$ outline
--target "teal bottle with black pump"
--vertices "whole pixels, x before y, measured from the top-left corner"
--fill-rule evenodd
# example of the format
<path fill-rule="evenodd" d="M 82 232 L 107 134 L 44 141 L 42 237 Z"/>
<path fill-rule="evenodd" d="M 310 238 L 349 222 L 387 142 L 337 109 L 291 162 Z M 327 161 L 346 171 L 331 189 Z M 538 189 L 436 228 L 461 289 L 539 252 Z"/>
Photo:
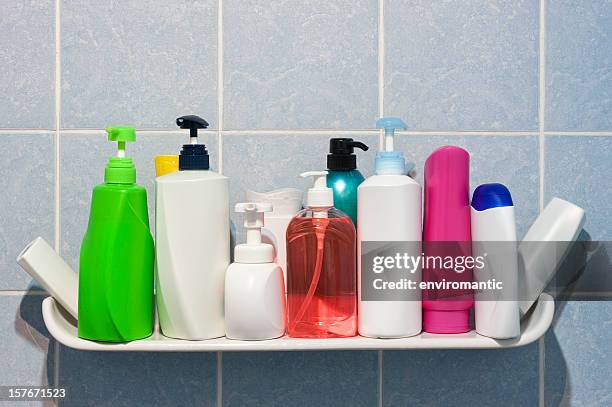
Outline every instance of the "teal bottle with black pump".
<path fill-rule="evenodd" d="M 364 181 L 364 177 L 357 168 L 354 150 L 356 148 L 366 151 L 370 148 L 362 142 L 355 141 L 351 138 L 332 138 L 330 141 L 330 152 L 327 156 L 327 167 L 328 171 L 327 180 L 327 186 L 333 190 L 334 200 L 334 206 L 349 216 L 355 225 L 357 225 L 357 187 Z"/>

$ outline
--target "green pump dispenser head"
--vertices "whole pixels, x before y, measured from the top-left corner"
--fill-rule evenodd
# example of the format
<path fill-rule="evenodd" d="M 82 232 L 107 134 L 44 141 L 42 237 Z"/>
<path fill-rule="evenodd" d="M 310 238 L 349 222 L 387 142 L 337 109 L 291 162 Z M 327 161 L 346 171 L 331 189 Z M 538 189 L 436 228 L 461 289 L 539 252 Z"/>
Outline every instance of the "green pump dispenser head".
<path fill-rule="evenodd" d="M 132 142 L 136 141 L 135 129 L 127 126 L 114 126 L 106 129 L 109 141 L 118 141 L 118 147 L 117 156 L 109 158 L 105 171 L 104 182 L 108 184 L 134 184 L 136 181 L 136 170 L 131 157 L 125 157 L 125 146 L 126 142 Z"/>

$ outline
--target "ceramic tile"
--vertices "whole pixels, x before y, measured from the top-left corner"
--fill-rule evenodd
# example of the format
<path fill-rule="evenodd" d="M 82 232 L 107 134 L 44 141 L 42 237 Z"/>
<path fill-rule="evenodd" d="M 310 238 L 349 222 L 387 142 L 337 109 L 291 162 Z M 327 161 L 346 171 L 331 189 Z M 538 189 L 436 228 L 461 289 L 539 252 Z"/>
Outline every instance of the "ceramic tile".
<path fill-rule="evenodd" d="M 0 19 L 0 60 L 4 69 L 0 77 L 0 93 L 2 97 L 0 108 L 0 128 L 38 128 L 49 129 L 54 128 L 55 118 L 55 2 L 51 0 L 6 1 L 1 5 L 2 19 Z"/>
<path fill-rule="evenodd" d="M 377 351 L 328 351 L 326 352 L 275 352 L 223 353 L 223 406 L 230 406 L 325 406 L 337 406 L 341 405 L 360 406 L 376 406 L 378 401 L 377 388 Z"/>
<path fill-rule="evenodd" d="M 64 406 L 114 406 L 142 406 L 146 405 L 165 406 L 214 406 L 216 401 L 216 353 L 167 353 L 101 352 L 79 351 L 61 346 L 60 355 L 59 384 L 70 388 L 70 396 L 60 404 Z"/>
<path fill-rule="evenodd" d="M 577 0 L 548 0 L 546 6 L 547 12 L 546 31 L 546 129 L 551 130 L 567 131 L 572 130 L 612 130 L 612 3 L 608 0 L 581 1 Z"/>
<path fill-rule="evenodd" d="M 36 237 L 41 236 L 53 247 L 54 243 L 55 183 L 55 158 L 53 137 L 50 133 L 30 134 L 0 134 L 0 142 L 3 146 L 0 150 L 0 171 L 7 182 L 3 182 L 3 192 L 0 198 L 0 265 L 0 290 L 25 290 L 32 280 L 16 263 L 17 256 L 26 245 Z"/>
<path fill-rule="evenodd" d="M 538 345 L 535 343 L 521 348 L 498 350 L 439 350 L 417 351 L 384 351 L 384 406 L 422 405 L 435 406 L 442 405 L 465 406 L 484 405 L 507 406 L 533 406 L 538 404 Z"/>
<path fill-rule="evenodd" d="M 0 386 L 53 386 L 54 358 L 54 341 L 46 329 L 42 317 L 41 304 L 45 296 L 39 295 L 1 295 L 0 300 L 0 357 L 3 366 L 0 372 Z"/>
<path fill-rule="evenodd" d="M 581 137 L 547 136 L 545 147 L 545 196 L 547 202 L 554 197 L 568 200 L 585 209 L 587 219 L 585 229 L 593 240 L 612 240 L 612 191 L 609 187 L 612 176 L 612 163 L 609 158 L 609 152 L 612 147 L 612 137 Z"/>
<path fill-rule="evenodd" d="M 350 2 L 333 0 L 323 2 L 310 0 L 306 1 L 226 0 L 224 4 L 224 129 L 286 129 L 369 128 L 377 114 L 377 23 L 378 7 L 376 1 L 358 0 Z"/>
<path fill-rule="evenodd" d="M 612 327 L 612 302 L 608 301 L 593 302 L 574 301 L 556 304 L 556 312 L 553 326 L 546 335 L 545 358 L 545 406 L 609 406 L 612 399 L 612 341 L 610 334 Z"/>
<path fill-rule="evenodd" d="M 384 109 L 386 115 L 395 115 L 404 117 L 410 129 L 425 130 L 535 130 L 538 126 L 538 18 L 539 4 L 538 0 L 502 1 L 471 1 L 385 0 L 385 82 Z"/>
<path fill-rule="evenodd" d="M 187 114 L 197 114 L 206 118 L 214 128 L 217 124 L 217 0 L 190 1 L 184 0 L 169 2 L 161 0 L 148 1 L 145 8 L 141 2 L 133 0 L 119 2 L 108 0 L 87 3 L 71 0 L 62 0 L 62 126 L 68 128 L 102 128 L 117 124 L 133 125 L 142 128 L 173 128 L 175 117 Z"/>

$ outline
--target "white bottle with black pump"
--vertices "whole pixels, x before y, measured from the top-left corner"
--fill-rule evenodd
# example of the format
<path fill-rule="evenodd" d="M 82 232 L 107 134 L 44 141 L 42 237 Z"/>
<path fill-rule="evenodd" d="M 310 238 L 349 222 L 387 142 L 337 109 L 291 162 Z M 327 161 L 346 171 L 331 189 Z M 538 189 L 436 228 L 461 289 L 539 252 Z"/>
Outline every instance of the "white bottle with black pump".
<path fill-rule="evenodd" d="M 245 214 L 244 226 L 247 231 L 247 242 L 236 246 L 234 250 L 234 262 L 227 268 L 225 288 L 225 311 L 226 333 L 227 338 L 239 340 L 263 340 L 277 338 L 285 334 L 285 303 L 284 280 L 282 269 L 278 264 L 274 262 L 275 255 L 274 246 L 262 242 L 261 229 L 264 225 L 264 212 L 272 212 L 272 205 L 264 203 L 238 203 L 235 208 L 236 212 Z"/>
<path fill-rule="evenodd" d="M 179 171 L 155 178 L 156 195 L 156 299 L 161 332 L 168 337 L 191 340 L 201 340 L 225 336 L 224 315 L 224 291 L 225 273 L 230 261 L 229 208 L 229 185 L 228 178 L 210 170 L 208 153 L 205 146 L 197 143 L 197 130 L 208 126 L 207 122 L 199 117 L 190 115 L 181 117 L 176 120 L 178 127 L 190 130 L 190 144 L 184 144 L 179 157 Z"/>

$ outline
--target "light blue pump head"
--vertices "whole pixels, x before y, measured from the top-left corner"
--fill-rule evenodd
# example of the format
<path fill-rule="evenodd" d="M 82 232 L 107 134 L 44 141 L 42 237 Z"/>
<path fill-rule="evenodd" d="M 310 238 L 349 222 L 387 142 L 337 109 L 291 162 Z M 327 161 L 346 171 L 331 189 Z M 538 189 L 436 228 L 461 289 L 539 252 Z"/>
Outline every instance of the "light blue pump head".
<path fill-rule="evenodd" d="M 376 120 L 376 127 L 380 129 L 384 129 L 385 133 L 383 151 L 377 153 L 375 164 L 375 168 L 376 174 L 382 175 L 385 174 L 405 174 L 412 169 L 415 165 L 409 165 L 410 168 L 407 168 L 403 153 L 394 151 L 393 141 L 394 137 L 395 129 L 400 129 L 404 130 L 408 127 L 400 118 L 394 117 L 384 117 Z"/>
<path fill-rule="evenodd" d="M 397 117 L 382 117 L 376 121 L 376 127 L 380 129 L 385 129 L 386 134 L 389 130 L 393 134 L 395 129 L 399 129 L 406 130 L 407 126 L 403 121 L 403 120 Z"/>

